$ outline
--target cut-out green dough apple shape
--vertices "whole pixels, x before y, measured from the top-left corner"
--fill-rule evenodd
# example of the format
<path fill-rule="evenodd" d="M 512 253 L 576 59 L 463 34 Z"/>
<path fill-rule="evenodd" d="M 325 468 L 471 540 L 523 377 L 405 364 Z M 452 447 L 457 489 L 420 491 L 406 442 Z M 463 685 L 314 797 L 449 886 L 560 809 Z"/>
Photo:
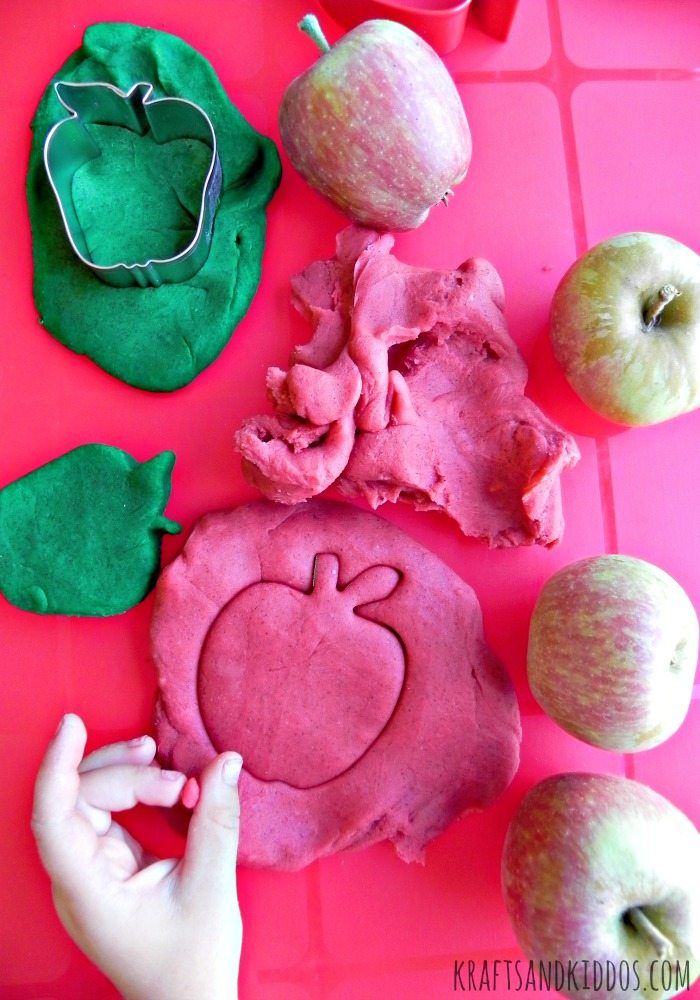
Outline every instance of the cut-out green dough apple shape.
<path fill-rule="evenodd" d="M 176 36 L 124 23 L 99 23 L 86 29 L 82 47 L 70 57 L 47 87 L 36 114 L 28 178 L 28 194 L 34 252 L 34 296 L 42 323 L 56 339 L 130 385 L 154 391 L 171 391 L 189 383 L 220 354 L 251 301 L 259 281 L 266 226 L 265 209 L 281 178 L 279 159 L 274 143 L 256 132 L 231 103 L 207 60 Z M 189 279 L 155 287 L 110 287 L 82 262 L 72 248 L 44 164 L 44 144 L 51 129 L 67 115 L 53 87 L 57 80 L 73 83 L 105 82 L 127 93 L 136 81 L 152 81 L 156 97 L 181 97 L 203 108 L 214 130 L 223 179 L 208 256 L 202 267 Z M 204 142 L 186 137 L 159 143 L 149 134 L 104 124 L 85 125 L 102 154 L 79 167 L 72 181 L 73 204 L 93 260 L 98 263 L 172 257 L 188 245 L 195 231 L 212 151 Z"/>
<path fill-rule="evenodd" d="M 167 450 L 142 464 L 120 449 L 101 444 L 91 444 L 74 449 L 6 486 L 0 493 L 0 591 L 14 606 L 37 613 L 82 616 L 106 616 L 120 614 L 139 603 L 153 587 L 159 570 L 162 534 L 179 532 L 180 526 L 163 515 L 170 492 L 170 476 L 176 456 Z"/>

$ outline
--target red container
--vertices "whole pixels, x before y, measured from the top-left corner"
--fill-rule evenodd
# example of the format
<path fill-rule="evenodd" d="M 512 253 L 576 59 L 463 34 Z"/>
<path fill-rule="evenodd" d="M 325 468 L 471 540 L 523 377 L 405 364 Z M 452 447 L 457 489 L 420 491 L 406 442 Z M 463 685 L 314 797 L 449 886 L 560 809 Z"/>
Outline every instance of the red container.
<path fill-rule="evenodd" d="M 387 18 L 401 23 L 413 30 L 432 46 L 439 54 L 443 55 L 455 49 L 461 41 L 471 0 L 463 0 L 459 3 L 453 3 L 448 0 L 405 0 L 398 2 L 391 0 L 321 0 L 321 5 L 337 23 L 349 29 L 366 20 Z"/>
<path fill-rule="evenodd" d="M 508 37 L 516 11 L 518 0 L 474 0 L 472 16 L 483 32 L 499 41 L 506 41 Z"/>

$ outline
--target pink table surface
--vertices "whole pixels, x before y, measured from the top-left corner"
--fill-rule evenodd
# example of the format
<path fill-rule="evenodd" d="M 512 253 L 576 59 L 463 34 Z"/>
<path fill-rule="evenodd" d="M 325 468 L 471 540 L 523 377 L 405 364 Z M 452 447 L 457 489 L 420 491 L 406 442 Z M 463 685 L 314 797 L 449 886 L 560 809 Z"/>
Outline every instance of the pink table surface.
<path fill-rule="evenodd" d="M 464 100 L 474 137 L 474 163 L 447 211 L 438 207 L 420 230 L 397 238 L 398 256 L 413 263 L 452 266 L 473 254 L 490 257 L 505 279 L 510 329 L 531 366 L 530 395 L 577 436 L 583 459 L 562 483 L 567 532 L 554 550 L 491 551 L 463 537 L 445 517 L 389 507 L 381 514 L 433 549 L 474 587 L 483 607 L 487 637 L 515 680 L 523 714 L 522 766 L 511 787 L 491 810 L 458 820 L 428 848 L 426 866 L 405 866 L 387 845 L 324 860 L 295 875 L 239 870 L 245 936 L 240 986 L 243 998 L 365 1000 L 452 996 L 453 959 L 517 958 L 520 954 L 499 896 L 499 858 L 505 830 L 524 792 L 547 774 L 574 769 L 628 774 L 648 782 L 698 821 L 699 689 L 684 727 L 662 747 L 632 758 L 592 749 L 566 735 L 542 714 L 526 688 L 525 660 L 528 620 L 540 586 L 553 572 L 578 557 L 617 551 L 648 558 L 672 573 L 700 606 L 698 528 L 700 411 L 655 428 L 625 432 L 596 417 L 573 396 L 554 362 L 546 335 L 548 306 L 557 281 L 576 255 L 598 239 L 633 228 L 663 231 L 700 250 L 697 147 L 700 126 L 700 12 L 690 0 L 521 0 L 509 42 L 500 46 L 469 25 L 462 46 L 445 59 Z M 330 254 L 343 218 L 308 189 L 283 157 L 283 183 L 270 208 L 262 284 L 252 307 L 223 354 L 192 386 L 161 397 L 127 387 L 62 347 L 40 328 L 32 300 L 30 236 L 24 194 L 30 118 L 49 76 L 80 42 L 85 25 L 100 19 L 131 20 L 179 34 L 209 57 L 231 97 L 256 128 L 278 140 L 276 112 L 284 87 L 313 60 L 312 47 L 293 25 L 315 3 L 288 0 L 55 0 L 51 3 L 0 2 L 0 46 L 4 68 L 4 151 L 0 206 L 3 247 L 3 292 L 0 303 L 0 483 L 5 483 L 79 444 L 97 440 L 123 447 L 142 460 L 167 447 L 177 454 L 169 512 L 187 531 L 165 542 L 164 559 L 171 560 L 201 513 L 252 499 L 230 442 L 242 417 L 265 408 L 263 377 L 268 364 L 285 362 L 290 347 L 308 333 L 289 305 L 288 277 L 313 259 Z M 88 723 L 91 746 L 150 729 L 155 684 L 146 638 L 152 599 L 122 617 L 99 621 L 33 616 L 0 601 L 1 672 L 0 755 L 6 774 L 0 805 L 0 997 L 10 1000 L 100 1000 L 116 993 L 70 942 L 58 923 L 29 832 L 31 785 L 43 749 L 63 711 L 79 711 Z M 145 810 L 132 815 L 129 826 L 160 852 L 181 852 L 182 842 L 161 816 Z M 331 41 L 340 33 L 328 22 Z"/>

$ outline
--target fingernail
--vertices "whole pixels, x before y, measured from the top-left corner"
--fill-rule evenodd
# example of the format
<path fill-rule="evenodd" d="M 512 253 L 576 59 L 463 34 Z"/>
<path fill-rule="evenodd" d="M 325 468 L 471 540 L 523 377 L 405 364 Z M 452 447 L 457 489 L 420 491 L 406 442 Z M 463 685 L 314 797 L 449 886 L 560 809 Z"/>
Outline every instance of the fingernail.
<path fill-rule="evenodd" d="M 185 784 L 181 794 L 181 801 L 184 807 L 191 810 L 195 808 L 199 799 L 200 793 L 199 785 L 197 781 L 194 777 L 190 777 Z"/>
<path fill-rule="evenodd" d="M 161 770 L 160 777 L 165 780 L 172 781 L 176 781 L 184 778 L 184 775 L 177 771 L 169 770 Z"/>
<path fill-rule="evenodd" d="M 127 747 L 137 747 L 141 746 L 145 744 L 152 738 L 146 735 L 143 735 L 132 739 L 127 742 Z"/>
<path fill-rule="evenodd" d="M 76 721 L 78 721 L 78 717 L 73 713 L 67 713 L 63 715 L 60 721 L 56 731 L 56 736 L 60 733 L 64 726 L 69 726 L 75 724 Z"/>
<path fill-rule="evenodd" d="M 232 754 L 224 760 L 222 771 L 222 777 L 224 782 L 229 785 L 233 786 L 237 785 L 243 762 L 241 756 L 237 754 Z"/>

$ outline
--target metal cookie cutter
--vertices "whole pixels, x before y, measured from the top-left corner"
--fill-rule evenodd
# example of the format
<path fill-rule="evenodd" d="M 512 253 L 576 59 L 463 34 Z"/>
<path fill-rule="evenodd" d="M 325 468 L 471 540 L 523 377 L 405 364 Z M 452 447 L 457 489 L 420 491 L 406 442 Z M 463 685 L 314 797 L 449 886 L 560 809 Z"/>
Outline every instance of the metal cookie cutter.
<path fill-rule="evenodd" d="M 126 93 L 107 83 L 97 82 L 82 83 L 59 81 L 53 85 L 58 99 L 71 115 L 52 126 L 45 141 L 44 160 L 47 174 L 57 200 L 69 241 L 78 258 L 103 281 L 117 287 L 139 286 L 144 287 L 186 281 L 202 267 L 208 256 L 213 232 L 214 218 L 222 184 L 222 175 L 214 129 L 208 116 L 196 103 L 180 98 L 153 98 L 153 84 L 139 81 Z M 200 210 L 195 233 L 187 247 L 168 259 L 149 259 L 143 262 L 100 265 L 93 262 L 84 232 L 78 219 L 72 195 L 73 177 L 79 168 L 102 153 L 86 128 L 87 124 L 115 125 L 143 135 L 150 131 L 155 141 L 161 143 L 183 138 L 200 140 L 211 149 L 210 165 L 203 185 Z"/>

